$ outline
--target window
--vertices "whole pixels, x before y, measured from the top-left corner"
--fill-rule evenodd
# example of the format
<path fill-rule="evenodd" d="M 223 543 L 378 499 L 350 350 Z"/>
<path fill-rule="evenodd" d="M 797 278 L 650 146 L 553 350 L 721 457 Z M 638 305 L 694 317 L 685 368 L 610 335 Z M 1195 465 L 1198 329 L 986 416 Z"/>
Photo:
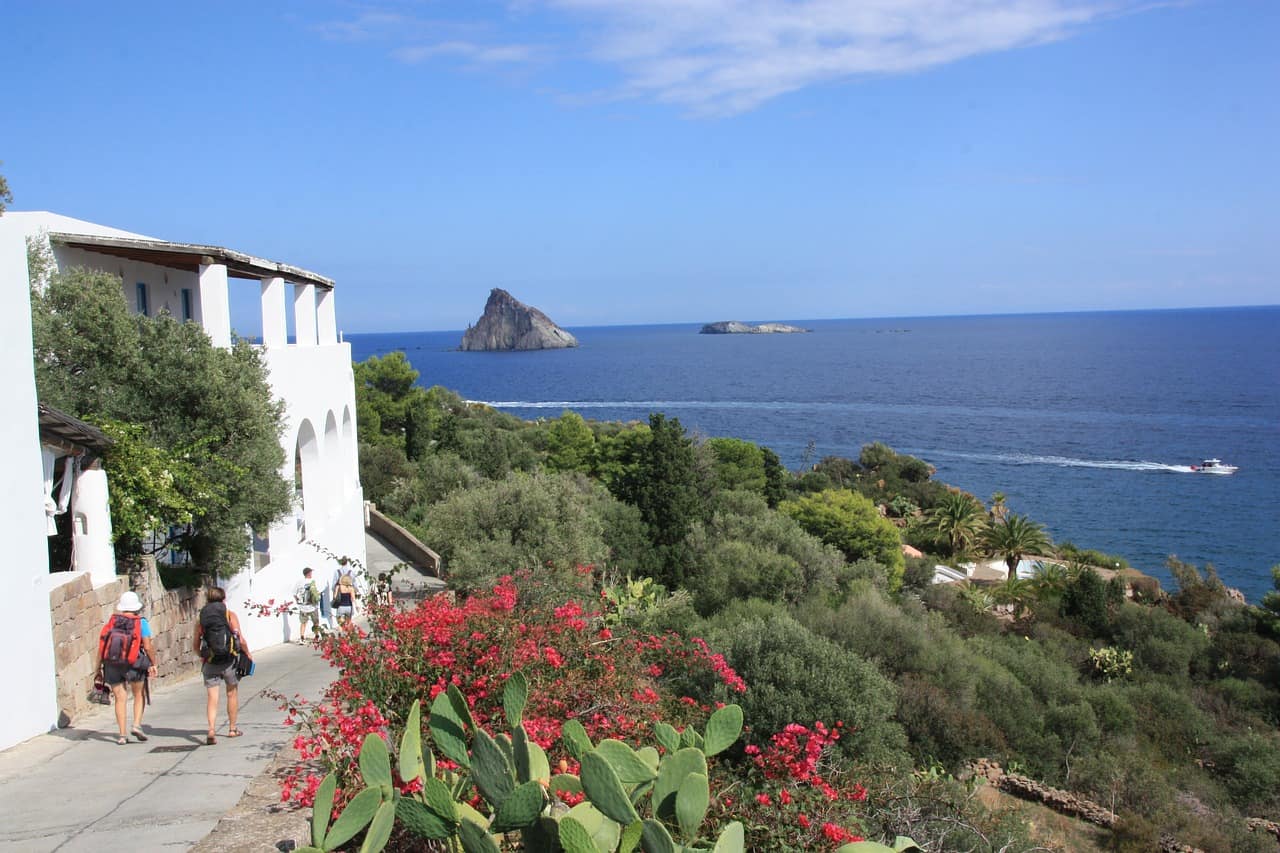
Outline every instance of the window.
<path fill-rule="evenodd" d="M 270 548 L 269 533 L 264 533 L 254 530 L 252 533 L 252 549 L 253 567 L 254 571 L 259 571 L 270 563 Z"/>
<path fill-rule="evenodd" d="M 136 283 L 137 303 L 137 309 L 139 313 L 145 316 L 150 316 L 147 285 L 143 282 Z"/>
<path fill-rule="evenodd" d="M 186 322 L 193 320 L 192 299 L 192 292 L 190 288 L 183 288 L 181 291 L 181 321 Z"/>

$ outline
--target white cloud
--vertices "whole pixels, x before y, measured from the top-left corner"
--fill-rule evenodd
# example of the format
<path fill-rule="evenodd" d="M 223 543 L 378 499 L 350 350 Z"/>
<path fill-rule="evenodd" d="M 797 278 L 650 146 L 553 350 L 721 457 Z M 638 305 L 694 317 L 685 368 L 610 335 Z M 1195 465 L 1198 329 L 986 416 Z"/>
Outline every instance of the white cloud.
<path fill-rule="evenodd" d="M 415 64 L 439 57 L 455 57 L 465 59 L 475 63 L 492 64 L 511 64 L 527 62 L 534 58 L 537 50 L 527 45 L 510 44 L 506 45 L 483 45 L 462 41 L 450 41 L 431 44 L 424 44 L 401 47 L 392 51 L 392 55 L 397 59 L 408 64 Z"/>
<path fill-rule="evenodd" d="M 813 85 L 868 76 L 910 73 L 983 54 L 1030 46 L 1067 38 L 1099 19 L 1181 0 L 505 0 L 505 4 L 466 4 L 467 15 L 423 18 L 423 6 L 392 0 L 378 0 L 378 7 L 357 3 L 352 18 L 319 24 L 315 29 L 329 39 L 384 41 L 393 57 L 409 65 L 443 57 L 474 65 L 505 66 L 576 54 L 619 71 L 623 82 L 610 91 L 565 97 L 579 103 L 630 98 L 671 103 L 699 115 L 731 115 L 749 111 L 772 98 Z"/>
<path fill-rule="evenodd" d="M 728 115 L 747 111 L 776 96 L 816 84 L 861 76 L 914 72 L 972 56 L 1059 40 L 1102 17 L 1137 8 L 1134 0 L 627 0 L 546 0 L 552 8 L 584 16 L 600 29 L 591 51 L 594 59 L 617 66 L 625 77 L 624 94 L 677 104 L 699 114 Z"/>

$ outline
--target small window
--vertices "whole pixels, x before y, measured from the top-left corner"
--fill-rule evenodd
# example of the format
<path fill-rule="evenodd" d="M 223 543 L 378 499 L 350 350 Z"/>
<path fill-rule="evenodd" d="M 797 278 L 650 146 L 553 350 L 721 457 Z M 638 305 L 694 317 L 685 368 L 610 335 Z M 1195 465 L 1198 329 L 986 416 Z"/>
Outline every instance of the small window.
<path fill-rule="evenodd" d="M 267 566 L 270 562 L 270 548 L 269 533 L 261 533 L 256 530 L 252 532 L 252 547 L 253 565 L 254 571 L 259 571 Z"/>
<path fill-rule="evenodd" d="M 145 316 L 150 316 L 147 285 L 143 282 L 136 283 L 137 301 L 137 309 L 139 313 Z"/>
<path fill-rule="evenodd" d="M 184 323 L 193 320 L 192 299 L 192 292 L 190 288 L 183 288 L 181 291 L 181 318 Z"/>

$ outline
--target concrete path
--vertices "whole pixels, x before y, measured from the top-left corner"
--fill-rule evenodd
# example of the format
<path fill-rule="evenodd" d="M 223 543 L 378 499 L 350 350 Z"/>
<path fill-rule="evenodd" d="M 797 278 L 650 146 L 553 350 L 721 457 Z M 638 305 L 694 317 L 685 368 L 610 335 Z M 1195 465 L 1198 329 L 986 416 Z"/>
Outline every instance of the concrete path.
<path fill-rule="evenodd" d="M 78 718 L 74 727 L 38 737 L 0 753 L 0 851 L 31 853 L 119 850 L 146 851 L 186 850 L 203 838 L 240 799 L 247 786 L 265 768 L 280 747 L 293 739 L 275 700 L 261 695 L 264 689 L 316 699 L 333 678 L 333 669 L 310 646 L 280 645 L 256 653 L 257 673 L 241 682 L 239 726 L 246 734 L 237 739 L 226 739 L 225 705 L 220 703 L 218 744 L 206 747 L 205 692 L 202 682 L 192 675 L 174 683 L 152 686 L 153 703 L 146 711 L 143 727 L 150 740 L 117 746 L 113 710 L 105 706 Z"/>
<path fill-rule="evenodd" d="M 414 565 L 402 554 L 383 538 L 367 530 L 365 536 L 367 569 L 373 577 L 380 573 L 390 571 L 399 564 L 408 563 L 395 576 L 392 583 L 392 591 L 397 601 L 409 601 L 433 594 L 446 588 L 445 581 L 435 577 L 422 568 Z"/>

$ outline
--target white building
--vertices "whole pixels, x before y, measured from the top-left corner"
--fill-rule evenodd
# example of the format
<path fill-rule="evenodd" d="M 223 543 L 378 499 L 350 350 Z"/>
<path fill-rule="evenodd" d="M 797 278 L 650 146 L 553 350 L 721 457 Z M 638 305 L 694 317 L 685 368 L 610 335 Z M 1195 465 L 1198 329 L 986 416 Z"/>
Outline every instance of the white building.
<path fill-rule="evenodd" d="M 47 245 L 58 268 L 88 267 L 119 275 L 129 302 L 140 313 L 167 311 L 178 319 L 199 322 L 216 346 L 231 346 L 230 287 L 252 287 L 261 301 L 262 352 L 274 393 L 285 403 L 286 430 L 281 442 L 287 461 L 280 475 L 298 485 L 294 513 L 255 540 L 255 553 L 249 565 L 226 584 L 229 606 L 239 614 L 251 648 L 274 644 L 289 638 L 283 619 L 249 615 L 245 602 L 286 601 L 304 566 L 313 565 L 322 579 L 331 575 L 335 566 L 322 552 L 365 560 L 363 495 L 358 476 L 354 383 L 350 346 L 338 339 L 333 281 L 309 271 L 219 247 L 170 242 L 46 212 L 5 212 L 0 218 L 0 364 L 5 376 L 0 444 L 11 485 L 0 498 L 0 517 L 8 553 L 0 568 L 0 587 L 7 590 L 6 612 L 21 623 L 10 627 L 25 636 L 50 640 L 13 659 L 15 683 L 23 685 L 27 698 L 0 710 L 0 749 L 50 728 L 54 721 L 53 653 L 49 621 L 49 590 L 77 575 L 76 571 L 50 574 L 46 542 L 47 528 L 32 360 L 27 252 L 28 237 Z M 114 577 L 94 559 L 93 581 Z"/>

